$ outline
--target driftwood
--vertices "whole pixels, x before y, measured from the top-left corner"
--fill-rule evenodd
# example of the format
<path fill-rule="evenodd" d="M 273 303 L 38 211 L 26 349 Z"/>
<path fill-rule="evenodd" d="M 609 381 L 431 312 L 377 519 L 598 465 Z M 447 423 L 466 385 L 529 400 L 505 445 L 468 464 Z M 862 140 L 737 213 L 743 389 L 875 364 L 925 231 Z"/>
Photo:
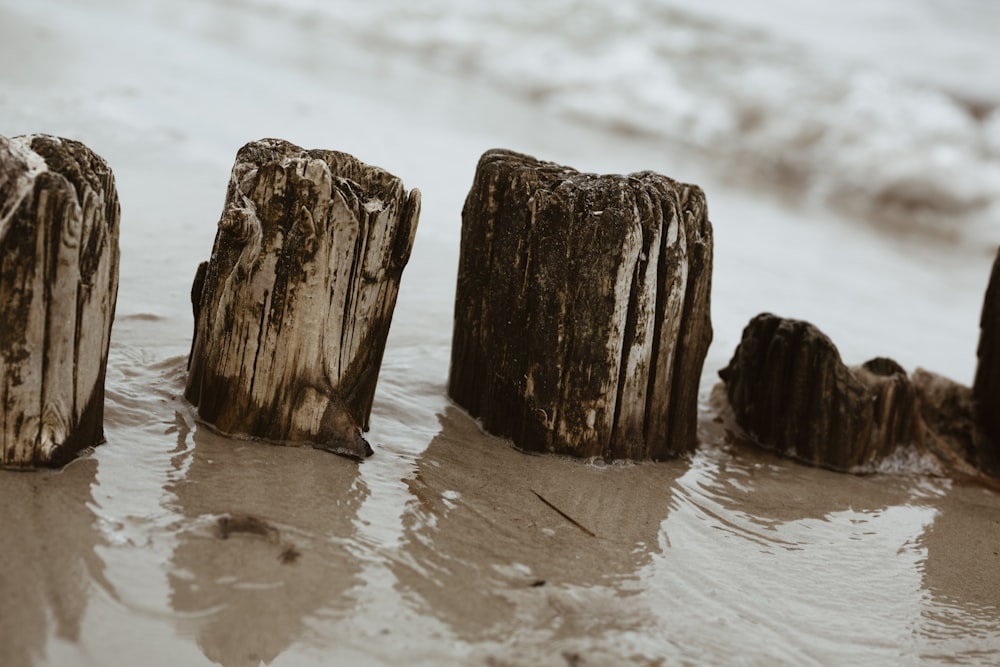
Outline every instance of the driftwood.
<path fill-rule="evenodd" d="M 519 449 L 609 459 L 666 459 L 696 447 L 697 393 L 705 355 L 712 336 L 709 307 L 713 237 L 702 190 L 647 171 L 626 176 L 589 174 L 508 151 L 492 150 L 482 156 L 464 210 L 449 389 L 450 396 L 495 435 L 511 438 Z"/>
<path fill-rule="evenodd" d="M 397 177 L 340 152 L 302 149 L 284 141 L 269 139 L 247 144 L 237 154 L 211 259 L 199 268 L 192 294 L 196 322 L 185 397 L 197 407 L 200 418 L 222 433 L 260 438 L 282 443 L 306 443 L 349 456 L 362 457 L 372 454 L 360 431 L 367 428 L 375 388 L 402 272 L 411 252 L 420 206 L 419 190 L 406 191 Z"/>
<path fill-rule="evenodd" d="M 119 260 L 119 204 L 112 172 L 106 163 L 80 142 L 40 135 L 0 139 L 0 375 L 0 464 L 7 467 L 62 466 L 84 449 L 103 442 L 104 384 L 111 329 L 117 296 Z"/>
<path fill-rule="evenodd" d="M 972 390 L 943 377 L 918 368 L 911 377 L 893 360 L 879 357 L 857 367 L 846 367 L 832 341 L 809 322 L 785 319 L 766 313 L 751 319 L 729 365 L 719 373 L 725 384 L 725 398 L 738 426 L 757 444 L 809 464 L 847 472 L 868 472 L 880 469 L 887 459 L 904 460 L 918 458 L 933 461 L 939 471 L 974 477 L 997 473 L 996 464 L 974 420 Z"/>

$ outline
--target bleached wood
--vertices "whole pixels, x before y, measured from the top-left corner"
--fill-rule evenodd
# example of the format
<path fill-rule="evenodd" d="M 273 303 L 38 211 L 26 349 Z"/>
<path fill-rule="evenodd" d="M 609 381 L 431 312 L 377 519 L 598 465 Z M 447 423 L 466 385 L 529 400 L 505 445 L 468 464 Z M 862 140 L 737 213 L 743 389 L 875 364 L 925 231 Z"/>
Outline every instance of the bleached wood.
<path fill-rule="evenodd" d="M 112 172 L 102 159 L 78 142 L 42 135 L 0 138 L 0 321 L 4 322 L 0 336 L 0 464 L 10 467 L 56 466 L 71 460 L 80 450 L 103 441 L 104 380 L 118 285 L 119 247 L 119 205 Z"/>
<path fill-rule="evenodd" d="M 196 321 L 186 394 L 202 418 L 223 433 L 261 438 L 277 442 L 302 442 L 352 456 L 368 456 L 371 451 L 360 432 L 367 428 L 375 387 L 401 276 L 412 248 L 420 206 L 419 190 L 406 191 L 398 178 L 340 152 L 302 149 L 282 140 L 267 139 L 245 145 L 237 154 L 211 259 L 197 274 L 193 291 Z"/>

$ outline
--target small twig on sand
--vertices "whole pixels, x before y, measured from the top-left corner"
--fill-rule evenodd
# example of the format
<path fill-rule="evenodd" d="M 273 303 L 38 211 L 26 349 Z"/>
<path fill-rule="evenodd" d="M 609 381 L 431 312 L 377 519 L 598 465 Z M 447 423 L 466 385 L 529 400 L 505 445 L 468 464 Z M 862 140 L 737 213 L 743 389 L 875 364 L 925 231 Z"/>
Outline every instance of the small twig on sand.
<path fill-rule="evenodd" d="M 531 492 L 540 500 L 564 518 L 589 536 L 596 538 L 596 534 L 581 524 L 549 501 L 540 494 L 532 489 Z"/>

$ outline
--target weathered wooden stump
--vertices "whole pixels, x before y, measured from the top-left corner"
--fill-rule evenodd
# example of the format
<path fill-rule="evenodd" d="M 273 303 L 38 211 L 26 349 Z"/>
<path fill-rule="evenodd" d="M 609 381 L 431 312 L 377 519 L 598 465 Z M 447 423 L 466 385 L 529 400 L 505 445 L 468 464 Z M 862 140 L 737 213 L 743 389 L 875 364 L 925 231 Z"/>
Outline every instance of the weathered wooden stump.
<path fill-rule="evenodd" d="M 809 464 L 847 472 L 918 468 L 973 480 L 998 489 L 995 477 L 1000 477 L 1000 459 L 977 421 L 972 389 L 944 377 L 919 368 L 910 376 L 892 359 L 877 358 L 855 368 L 844 365 L 834 344 L 813 325 L 764 313 L 751 320 L 729 365 L 719 372 L 724 382 L 725 401 L 713 394 L 723 412 L 730 408 L 737 426 L 758 445 Z"/>
<path fill-rule="evenodd" d="M 117 297 L 119 258 L 119 204 L 112 172 L 106 163 L 80 142 L 41 135 L 7 138 L 0 136 L 0 370 L 0 465 L 8 467 L 60 466 L 72 459 L 83 449 L 103 442 L 104 386 L 111 328 Z"/>
<path fill-rule="evenodd" d="M 977 351 L 978 363 L 973 386 L 976 419 L 985 436 L 991 441 L 996 458 L 1000 458 L 1000 251 L 998 251 L 991 273 L 985 295 L 980 324 L 981 333 Z"/>
<path fill-rule="evenodd" d="M 782 318 L 764 312 L 747 325 L 731 362 L 719 373 L 726 386 L 727 397 L 740 427 L 760 445 L 809 464 L 845 471 L 857 470 L 889 456 L 899 445 L 910 445 L 917 433 L 917 396 L 904 370 L 892 359 L 876 358 L 859 367 L 847 368 L 831 340 L 810 323 Z"/>
<path fill-rule="evenodd" d="M 449 388 L 450 396 L 495 435 L 511 438 L 520 449 L 608 459 L 665 459 L 696 447 L 697 396 L 704 359 L 712 334 L 709 305 L 712 259 L 712 233 L 703 191 L 649 171 L 626 176 L 589 174 L 508 151 L 492 149 L 481 157 L 464 209 Z"/>
<path fill-rule="evenodd" d="M 185 396 L 197 407 L 200 418 L 222 433 L 286 443 L 300 442 L 354 457 L 370 456 L 371 450 L 360 434 L 366 428 L 401 275 L 412 248 L 420 207 L 419 190 L 406 191 L 399 178 L 341 152 L 302 149 L 282 140 L 266 139 L 245 145 L 237 154 L 210 262 L 199 268 L 193 291 L 195 329 Z"/>

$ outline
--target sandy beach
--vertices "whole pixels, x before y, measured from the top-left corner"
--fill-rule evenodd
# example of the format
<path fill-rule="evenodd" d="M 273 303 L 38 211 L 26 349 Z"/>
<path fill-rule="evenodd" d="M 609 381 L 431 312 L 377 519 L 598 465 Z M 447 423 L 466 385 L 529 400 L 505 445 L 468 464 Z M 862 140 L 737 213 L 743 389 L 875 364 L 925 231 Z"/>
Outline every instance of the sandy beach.
<path fill-rule="evenodd" d="M 331 31 L 331 19 L 302 1 L 283 11 L 266 2 L 196 3 L 43 0 L 31 4 L 0 1 L 0 134 L 47 133 L 81 140 L 107 160 L 115 174 L 122 210 L 121 281 L 108 370 L 105 444 L 60 471 L 0 474 L 0 504 L 8 509 L 0 545 L 0 663 L 7 665 L 650 665 L 697 664 L 800 665 L 995 664 L 1000 658 L 1000 495 L 911 470 L 859 477 L 812 469 L 727 441 L 707 398 L 749 318 L 763 311 L 813 321 L 835 341 L 849 365 L 883 354 L 970 384 L 975 370 L 979 311 L 999 233 L 990 207 L 976 213 L 974 232 L 880 225 L 787 184 L 770 187 L 717 166 L 698 146 L 608 124 L 514 94 L 495 80 L 432 67 L 387 27 L 382 42 L 348 22 L 349 39 Z M 659 464 L 604 465 L 522 454 L 487 434 L 445 396 L 462 206 L 480 154 L 501 146 L 597 173 L 653 170 L 704 187 L 716 238 L 712 301 L 715 336 L 702 377 L 700 448 L 692 458 Z M 368 434 L 376 454 L 362 464 L 318 451 L 227 439 L 198 424 L 182 395 L 192 328 L 189 288 L 197 265 L 209 256 L 235 152 L 248 140 L 278 136 L 304 147 L 341 150 L 388 170 L 423 192 L 423 210 L 412 257 L 403 277 Z M 219 535 L 220 516 L 260 516 L 275 533 Z M 586 531 L 551 509 L 539 495 L 576 520 Z"/>

